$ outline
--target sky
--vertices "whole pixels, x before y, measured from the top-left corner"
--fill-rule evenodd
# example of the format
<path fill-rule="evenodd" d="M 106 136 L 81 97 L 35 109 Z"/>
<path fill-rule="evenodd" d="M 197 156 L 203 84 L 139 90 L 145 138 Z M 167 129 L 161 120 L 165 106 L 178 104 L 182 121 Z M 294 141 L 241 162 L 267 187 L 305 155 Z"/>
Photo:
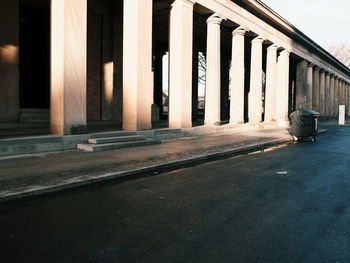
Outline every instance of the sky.
<path fill-rule="evenodd" d="M 350 0 L 261 0 L 280 15 L 321 46 L 325 48 L 333 44 L 340 44 L 345 43 L 350 44 Z"/>

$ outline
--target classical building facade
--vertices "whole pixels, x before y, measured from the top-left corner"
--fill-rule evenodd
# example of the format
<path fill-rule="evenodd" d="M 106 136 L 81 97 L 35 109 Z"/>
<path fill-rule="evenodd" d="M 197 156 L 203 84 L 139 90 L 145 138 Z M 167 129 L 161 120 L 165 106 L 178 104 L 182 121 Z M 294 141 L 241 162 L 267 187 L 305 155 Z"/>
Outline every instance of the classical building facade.
<path fill-rule="evenodd" d="M 124 130 L 143 130 L 152 129 L 152 121 L 163 117 L 168 119 L 168 128 L 188 128 L 198 121 L 198 53 L 204 54 L 206 65 L 205 105 L 203 125 L 236 125 L 265 123 L 284 126 L 289 124 L 289 114 L 296 109 L 315 109 L 325 117 L 337 117 L 339 105 L 346 105 L 347 116 L 350 112 L 349 96 L 350 70 L 309 38 L 260 1 L 247 0 L 50 0 L 2 0 L 0 15 L 0 123 L 21 123 L 21 115 L 28 109 L 46 109 L 50 114 L 50 127 L 53 134 L 77 134 L 86 132 L 88 122 L 109 121 Z M 169 102 L 167 116 L 163 113 L 163 86 L 165 75 L 163 58 L 166 53 L 169 58 L 167 68 L 169 91 L 167 98 Z"/>

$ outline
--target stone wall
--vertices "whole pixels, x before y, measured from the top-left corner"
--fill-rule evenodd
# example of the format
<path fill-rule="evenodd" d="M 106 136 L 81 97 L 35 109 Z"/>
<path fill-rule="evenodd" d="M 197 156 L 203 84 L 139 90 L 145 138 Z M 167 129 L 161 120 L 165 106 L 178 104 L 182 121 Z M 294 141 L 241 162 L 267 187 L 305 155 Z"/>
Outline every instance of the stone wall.
<path fill-rule="evenodd" d="M 18 47 L 19 39 L 18 41 L 19 23 L 19 0 L 1 0 L 0 17 L 0 122 L 12 122 L 18 120 L 19 110 L 19 81 L 18 58 Z"/>
<path fill-rule="evenodd" d="M 102 14 L 99 13 L 92 10 L 88 10 L 88 14 L 87 47 L 87 107 L 87 120 L 90 121 L 101 120 L 101 96 L 102 74 L 102 64 L 101 66 L 102 58 Z"/>

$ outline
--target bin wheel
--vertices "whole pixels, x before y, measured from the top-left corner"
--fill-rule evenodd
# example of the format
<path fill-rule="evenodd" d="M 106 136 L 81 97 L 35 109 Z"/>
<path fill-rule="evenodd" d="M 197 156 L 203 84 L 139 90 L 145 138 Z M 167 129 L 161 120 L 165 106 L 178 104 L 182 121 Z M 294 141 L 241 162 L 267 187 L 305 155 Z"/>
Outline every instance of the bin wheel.
<path fill-rule="evenodd" d="M 316 136 L 312 136 L 314 137 L 311 137 L 310 141 L 313 142 L 317 141 L 316 140 Z"/>
<path fill-rule="evenodd" d="M 296 142 L 297 142 L 299 138 L 297 136 L 293 135 L 293 141 Z"/>

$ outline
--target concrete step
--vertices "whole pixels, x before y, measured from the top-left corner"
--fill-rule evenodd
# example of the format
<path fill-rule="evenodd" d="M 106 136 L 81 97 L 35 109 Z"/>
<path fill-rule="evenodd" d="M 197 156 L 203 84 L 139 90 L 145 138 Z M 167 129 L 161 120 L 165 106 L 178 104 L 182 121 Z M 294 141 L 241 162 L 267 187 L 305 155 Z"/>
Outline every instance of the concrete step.
<path fill-rule="evenodd" d="M 47 117 L 34 116 L 30 117 L 25 117 L 21 116 L 20 121 L 22 123 L 33 123 L 31 122 L 38 123 L 48 123 L 50 122 L 50 118 L 49 117 L 45 118 Z"/>
<path fill-rule="evenodd" d="M 21 109 L 20 114 L 20 122 L 23 123 L 39 123 L 41 122 L 46 123 L 50 122 L 50 110 L 48 109 Z"/>
<path fill-rule="evenodd" d="M 22 112 L 20 113 L 41 113 L 50 114 L 50 109 L 34 108 L 23 108 L 19 110 Z"/>
<path fill-rule="evenodd" d="M 78 149 L 90 152 L 95 152 L 109 150 L 125 148 L 150 145 L 160 144 L 162 140 L 152 139 L 146 139 L 144 140 L 139 141 L 123 142 L 112 143 L 102 144 L 79 144 L 77 145 L 77 149 Z"/>
<path fill-rule="evenodd" d="M 116 131 L 114 132 L 104 132 L 91 134 L 90 138 L 92 139 L 101 138 L 121 137 L 122 136 L 136 136 L 137 134 L 137 132 L 132 132 L 120 131 Z"/>
<path fill-rule="evenodd" d="M 88 140 L 89 143 L 92 144 L 103 144 L 120 142 L 124 142 L 137 141 L 144 140 L 146 139 L 145 136 L 137 135 L 133 135 L 129 136 L 120 136 L 116 137 L 98 138 L 93 138 Z"/>
<path fill-rule="evenodd" d="M 5 156 L 13 155 L 28 154 L 40 152 L 45 152 L 52 151 L 63 150 L 63 144 L 61 136 L 36 136 L 32 137 L 22 137 L 16 138 L 0 139 L 0 157 Z"/>

